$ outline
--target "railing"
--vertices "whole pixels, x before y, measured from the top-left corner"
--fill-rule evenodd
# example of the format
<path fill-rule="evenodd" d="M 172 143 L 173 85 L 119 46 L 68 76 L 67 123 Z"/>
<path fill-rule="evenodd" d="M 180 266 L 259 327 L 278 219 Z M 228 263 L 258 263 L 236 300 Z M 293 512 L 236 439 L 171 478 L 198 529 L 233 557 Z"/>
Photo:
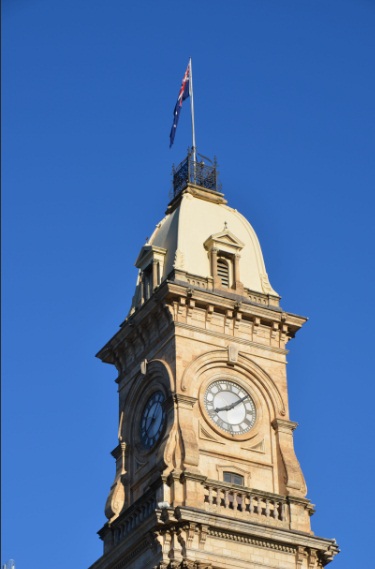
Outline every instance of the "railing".
<path fill-rule="evenodd" d="M 156 510 L 156 501 L 155 496 L 150 496 L 150 498 L 138 505 L 136 504 L 130 508 L 128 513 L 125 512 L 124 516 L 121 516 L 113 525 L 113 544 L 115 545 L 125 538 L 128 534 L 132 532 L 147 518 Z"/>
<path fill-rule="evenodd" d="M 263 493 L 238 488 L 234 489 L 233 486 L 226 486 L 222 484 L 218 484 L 204 483 L 204 502 L 210 511 L 219 511 L 225 515 L 225 510 L 228 510 L 228 515 L 233 515 L 234 512 L 239 512 L 239 517 L 254 517 L 269 518 L 270 521 L 287 522 L 288 518 L 286 503 L 284 499 Z"/>
<path fill-rule="evenodd" d="M 187 158 L 180 163 L 177 168 L 173 167 L 173 197 L 176 197 L 189 183 L 197 185 L 213 191 L 219 191 L 220 187 L 218 180 L 217 166 L 216 159 L 213 163 L 209 159 L 198 154 L 198 156 L 203 159 L 199 161 L 194 161 L 191 152 L 189 152 Z M 205 163 L 205 160 L 211 163 L 209 164 Z"/>

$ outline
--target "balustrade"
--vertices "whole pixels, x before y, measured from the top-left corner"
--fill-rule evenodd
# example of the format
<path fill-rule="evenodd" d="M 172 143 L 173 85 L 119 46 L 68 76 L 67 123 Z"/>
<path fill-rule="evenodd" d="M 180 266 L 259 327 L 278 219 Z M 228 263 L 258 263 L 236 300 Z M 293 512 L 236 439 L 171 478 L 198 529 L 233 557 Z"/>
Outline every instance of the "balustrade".
<path fill-rule="evenodd" d="M 113 529 L 113 534 L 114 546 L 118 543 L 126 536 L 137 528 L 149 515 L 155 511 L 156 505 L 156 501 L 154 497 L 151 498 L 137 507 L 136 503 L 125 517 L 120 517 L 115 523 Z"/>
<path fill-rule="evenodd" d="M 245 489 L 235 489 L 231 486 L 226 486 L 222 484 L 216 484 L 206 483 L 204 486 L 204 501 L 209 510 L 228 510 L 232 512 L 240 512 L 239 516 L 260 516 L 281 522 L 287 522 L 287 513 L 286 502 L 284 499 L 263 493 L 252 491 Z"/>
<path fill-rule="evenodd" d="M 187 158 L 180 163 L 175 169 L 173 166 L 173 197 L 176 197 L 189 183 L 197 185 L 213 191 L 221 191 L 221 186 L 218 181 L 217 165 L 216 160 L 213 162 L 209 159 L 199 154 L 200 159 L 197 161 L 193 160 L 193 153 L 189 151 Z"/>

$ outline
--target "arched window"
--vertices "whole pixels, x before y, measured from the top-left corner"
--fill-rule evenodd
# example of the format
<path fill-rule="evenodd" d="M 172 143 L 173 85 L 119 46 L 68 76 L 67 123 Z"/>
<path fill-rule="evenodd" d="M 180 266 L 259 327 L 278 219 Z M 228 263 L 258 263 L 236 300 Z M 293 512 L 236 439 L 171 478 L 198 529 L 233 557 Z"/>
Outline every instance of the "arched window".
<path fill-rule="evenodd" d="M 244 477 L 235 473 L 226 471 L 224 471 L 223 474 L 224 482 L 228 482 L 228 483 L 240 485 L 244 486 Z"/>
<path fill-rule="evenodd" d="M 217 272 L 218 276 L 221 280 L 221 285 L 226 288 L 229 288 L 230 282 L 230 261 L 227 259 L 223 257 L 219 257 L 217 261 Z"/>

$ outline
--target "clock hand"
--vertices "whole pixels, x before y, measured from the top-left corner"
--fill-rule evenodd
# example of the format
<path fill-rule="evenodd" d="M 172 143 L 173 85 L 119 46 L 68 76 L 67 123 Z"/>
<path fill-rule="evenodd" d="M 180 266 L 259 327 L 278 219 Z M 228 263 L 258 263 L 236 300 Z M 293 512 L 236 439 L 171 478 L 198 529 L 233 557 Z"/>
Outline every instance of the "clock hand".
<path fill-rule="evenodd" d="M 146 424 L 145 428 L 146 432 L 148 432 L 151 426 L 156 419 L 156 415 L 152 415 L 154 416 L 148 417 L 148 422 Z"/>
<path fill-rule="evenodd" d="M 249 397 L 247 396 L 249 395 L 245 395 L 244 397 L 240 399 L 236 402 L 231 405 L 230 408 L 231 409 L 238 405 L 238 404 L 242 402 Z"/>
<path fill-rule="evenodd" d="M 248 398 L 248 395 L 245 395 L 244 397 L 231 404 L 221 408 L 215 408 L 214 411 L 217 412 L 223 411 L 227 411 L 232 409 L 247 398 Z"/>

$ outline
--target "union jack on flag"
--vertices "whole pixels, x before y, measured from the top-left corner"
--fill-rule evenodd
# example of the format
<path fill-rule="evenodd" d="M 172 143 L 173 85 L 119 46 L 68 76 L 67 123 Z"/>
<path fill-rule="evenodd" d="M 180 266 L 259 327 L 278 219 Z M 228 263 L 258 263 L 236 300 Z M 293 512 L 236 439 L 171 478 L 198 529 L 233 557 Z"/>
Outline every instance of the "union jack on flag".
<path fill-rule="evenodd" d="M 183 78 L 177 101 L 173 113 L 173 124 L 170 133 L 170 147 L 172 147 L 174 140 L 177 126 L 182 106 L 184 100 L 189 97 L 190 93 L 191 64 L 190 59 Z"/>

